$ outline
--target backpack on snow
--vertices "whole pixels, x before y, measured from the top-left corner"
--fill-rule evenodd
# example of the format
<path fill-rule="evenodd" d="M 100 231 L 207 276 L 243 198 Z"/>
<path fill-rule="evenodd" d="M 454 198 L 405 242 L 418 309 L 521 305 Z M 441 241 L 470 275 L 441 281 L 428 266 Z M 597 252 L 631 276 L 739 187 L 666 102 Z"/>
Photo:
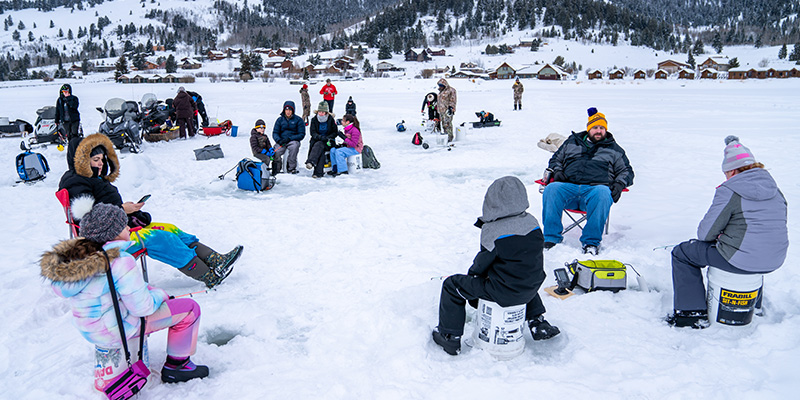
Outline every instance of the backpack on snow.
<path fill-rule="evenodd" d="M 375 155 L 371 147 L 364 145 L 361 153 L 362 157 L 362 162 L 363 168 L 376 169 L 380 169 L 380 164 Z"/>
<path fill-rule="evenodd" d="M 275 177 L 271 176 L 268 166 L 264 163 L 260 162 L 255 162 L 245 157 L 238 163 L 236 173 L 237 187 L 240 189 L 258 192 L 271 189 L 274 185 L 276 181 Z"/>
<path fill-rule="evenodd" d="M 416 132 L 413 137 L 412 140 L 412 144 L 417 145 L 421 145 L 423 142 L 423 138 L 420 132 Z"/>
<path fill-rule="evenodd" d="M 398 132 L 402 132 L 406 130 L 405 125 L 404 126 L 405 121 L 404 120 L 399 123 L 396 124 L 396 128 Z"/>
<path fill-rule="evenodd" d="M 576 286 L 580 287 L 588 292 L 596 290 L 607 290 L 615 292 L 626 289 L 626 264 L 616 260 L 593 260 L 581 261 L 575 260 L 567 265 L 569 270 L 574 276 L 569 288 L 572 289 Z"/>
<path fill-rule="evenodd" d="M 43 179 L 46 177 L 46 173 L 50 171 L 48 163 L 44 156 L 39 153 L 31 152 L 29 149 L 18 155 L 16 159 L 16 165 L 18 174 L 22 181 L 27 182 L 31 182 Z"/>

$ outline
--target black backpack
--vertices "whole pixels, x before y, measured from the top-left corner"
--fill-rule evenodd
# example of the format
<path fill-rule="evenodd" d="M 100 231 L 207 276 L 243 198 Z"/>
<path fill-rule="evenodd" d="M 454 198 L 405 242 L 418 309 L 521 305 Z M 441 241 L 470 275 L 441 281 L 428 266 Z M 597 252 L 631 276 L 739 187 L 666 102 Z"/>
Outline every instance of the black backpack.
<path fill-rule="evenodd" d="M 362 157 L 363 168 L 376 169 L 380 169 L 380 164 L 375 156 L 374 152 L 370 146 L 364 145 L 361 153 Z"/>
<path fill-rule="evenodd" d="M 25 182 L 32 182 L 46 178 L 46 173 L 50 171 L 50 169 L 47 161 L 43 155 L 26 150 L 26 151 L 20 154 L 16 158 L 16 166 L 19 177 Z"/>
<path fill-rule="evenodd" d="M 419 133 L 421 132 L 416 132 L 413 137 L 412 140 L 412 144 L 416 145 L 420 145 L 423 143 L 423 139 L 421 134 Z"/>

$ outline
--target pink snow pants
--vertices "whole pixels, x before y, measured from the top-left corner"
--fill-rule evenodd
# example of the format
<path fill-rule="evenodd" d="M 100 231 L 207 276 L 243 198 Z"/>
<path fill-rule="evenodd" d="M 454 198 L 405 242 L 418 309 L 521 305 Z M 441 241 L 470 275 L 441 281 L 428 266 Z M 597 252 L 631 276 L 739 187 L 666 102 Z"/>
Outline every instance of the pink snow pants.
<path fill-rule="evenodd" d="M 167 342 L 167 355 L 176 358 L 186 358 L 196 353 L 196 346 L 199 327 L 199 319 L 201 314 L 199 305 L 192 299 L 188 298 L 167 299 L 154 313 L 146 317 L 146 334 L 169 328 Z"/>

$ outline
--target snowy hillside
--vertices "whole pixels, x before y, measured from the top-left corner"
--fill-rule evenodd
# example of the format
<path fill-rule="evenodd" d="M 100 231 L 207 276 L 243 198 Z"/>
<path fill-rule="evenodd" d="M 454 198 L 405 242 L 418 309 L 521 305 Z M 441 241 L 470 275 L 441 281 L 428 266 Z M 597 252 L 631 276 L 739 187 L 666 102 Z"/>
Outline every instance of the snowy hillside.
<path fill-rule="evenodd" d="M 314 180 L 304 168 L 299 175 L 280 175 L 275 189 L 261 195 L 237 190 L 230 173 L 224 181 L 216 178 L 249 154 L 248 132 L 258 118 L 273 122 L 285 100 L 300 102 L 298 87 L 281 80 L 270 83 L 210 83 L 204 78 L 186 88 L 202 93 L 211 118 L 230 119 L 239 127 L 239 137 L 204 138 L 144 145 L 143 154 L 121 154 L 121 175 L 117 182 L 125 201 L 153 194 L 145 207 L 157 220 L 173 222 L 222 252 L 242 243 L 246 248 L 232 275 L 215 292 L 194 296 L 203 312 L 196 361 L 211 366 L 209 379 L 174 385 L 161 384 L 157 374 L 165 355 L 166 335 L 160 331 L 149 338 L 152 377 L 140 398 L 274 399 L 466 399 L 547 397 L 643 399 L 787 399 L 796 396 L 796 367 L 800 352 L 800 303 L 797 299 L 800 225 L 797 220 L 800 188 L 796 177 L 800 80 L 565 82 L 525 80 L 524 111 L 512 112 L 511 81 L 450 80 L 458 92 L 457 124 L 475 120 L 473 112 L 485 109 L 503 121 L 499 128 L 473 129 L 452 151 L 424 150 L 411 144 L 424 94 L 435 89 L 435 80 L 412 79 L 408 78 L 336 82 L 339 93 L 334 111 L 341 116 L 348 95 L 357 102 L 365 143 L 373 147 L 383 167 L 354 175 Z M 561 301 L 543 294 L 548 317 L 563 333 L 551 341 L 527 343 L 523 355 L 503 363 L 476 349 L 467 348 L 453 358 L 432 343 L 429 332 L 436 324 L 440 281 L 432 278 L 466 271 L 478 249 L 479 230 L 474 227 L 488 185 L 499 176 L 516 175 L 527 185 L 531 214 L 541 219 L 541 197 L 535 184 L 551 156 L 535 144 L 552 131 L 564 134 L 586 127 L 586 109 L 594 106 L 604 113 L 617 140 L 625 149 L 637 176 L 631 189 L 611 210 L 610 234 L 604 237 L 600 258 L 627 261 L 646 277 L 653 291 L 641 292 L 633 278 L 621 293 L 593 293 Z M 53 294 L 39 275 L 38 257 L 67 234 L 63 213 L 53 194 L 66 167 L 65 154 L 52 146 L 42 150 L 52 169 L 47 179 L 34 185 L 15 185 L 14 157 L 19 153 L 19 139 L 0 139 L 0 198 L 4 212 L 0 272 L 0 399 L 99 399 L 92 391 L 93 349 L 71 325 L 68 305 Z M 670 252 L 655 248 L 690 239 L 724 177 L 720 169 L 725 135 L 737 134 L 775 178 L 789 203 L 789 253 L 783 268 L 765 277 L 765 316 L 742 328 L 715 326 L 701 331 L 669 328 L 661 319 L 672 307 Z M 0 86 L 3 116 L 32 120 L 36 109 L 55 102 L 59 85 L 69 81 L 80 99 L 84 130 L 94 132 L 101 120 L 95 109 L 113 95 L 135 100 L 151 90 L 161 99 L 175 95 L 177 84 L 136 85 L 58 80 L 54 82 L 3 82 Z M 202 288 L 167 265 L 150 260 L 150 281 L 176 295 Z M 571 231 L 563 243 L 545 254 L 547 285 L 554 284 L 552 270 L 581 258 L 577 231 Z M 226 155 L 224 159 L 196 162 L 192 150 L 218 142 Z M 650 56 L 610 48 L 598 50 L 607 64 L 627 55 L 645 66 Z M 403 119 L 411 129 L 399 134 L 393 127 Z M 321 100 L 318 85 L 311 87 L 313 105 Z M 586 68 L 601 65 L 574 56 Z M 306 138 L 299 153 L 301 163 L 308 151 Z M 464 48 L 458 57 L 478 56 Z"/>

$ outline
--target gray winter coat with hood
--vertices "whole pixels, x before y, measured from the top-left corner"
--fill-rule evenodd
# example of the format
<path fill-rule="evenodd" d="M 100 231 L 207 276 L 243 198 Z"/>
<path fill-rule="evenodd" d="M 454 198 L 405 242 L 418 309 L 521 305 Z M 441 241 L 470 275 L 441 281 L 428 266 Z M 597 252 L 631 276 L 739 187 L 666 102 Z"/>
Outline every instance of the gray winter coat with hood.
<path fill-rule="evenodd" d="M 768 171 L 762 168 L 754 168 L 735 175 L 717 187 L 712 205 L 700 223 L 698 229 L 698 239 L 705 241 L 716 241 L 716 247 L 720 254 L 732 265 L 742 270 L 759 273 L 767 273 L 775 270 L 782 265 L 786 257 L 789 243 L 787 224 L 787 202 Z"/>
<path fill-rule="evenodd" d="M 543 268 L 543 235 L 535 217 L 525 211 L 529 206 L 526 188 L 517 177 L 507 176 L 497 180 L 488 188 L 483 205 L 483 213 L 475 225 L 481 228 L 481 251 L 477 254 L 469 271 L 469 275 L 480 276 L 486 279 L 486 290 L 494 295 L 497 303 L 504 307 L 529 302 L 536 294 L 545 276 Z"/>

